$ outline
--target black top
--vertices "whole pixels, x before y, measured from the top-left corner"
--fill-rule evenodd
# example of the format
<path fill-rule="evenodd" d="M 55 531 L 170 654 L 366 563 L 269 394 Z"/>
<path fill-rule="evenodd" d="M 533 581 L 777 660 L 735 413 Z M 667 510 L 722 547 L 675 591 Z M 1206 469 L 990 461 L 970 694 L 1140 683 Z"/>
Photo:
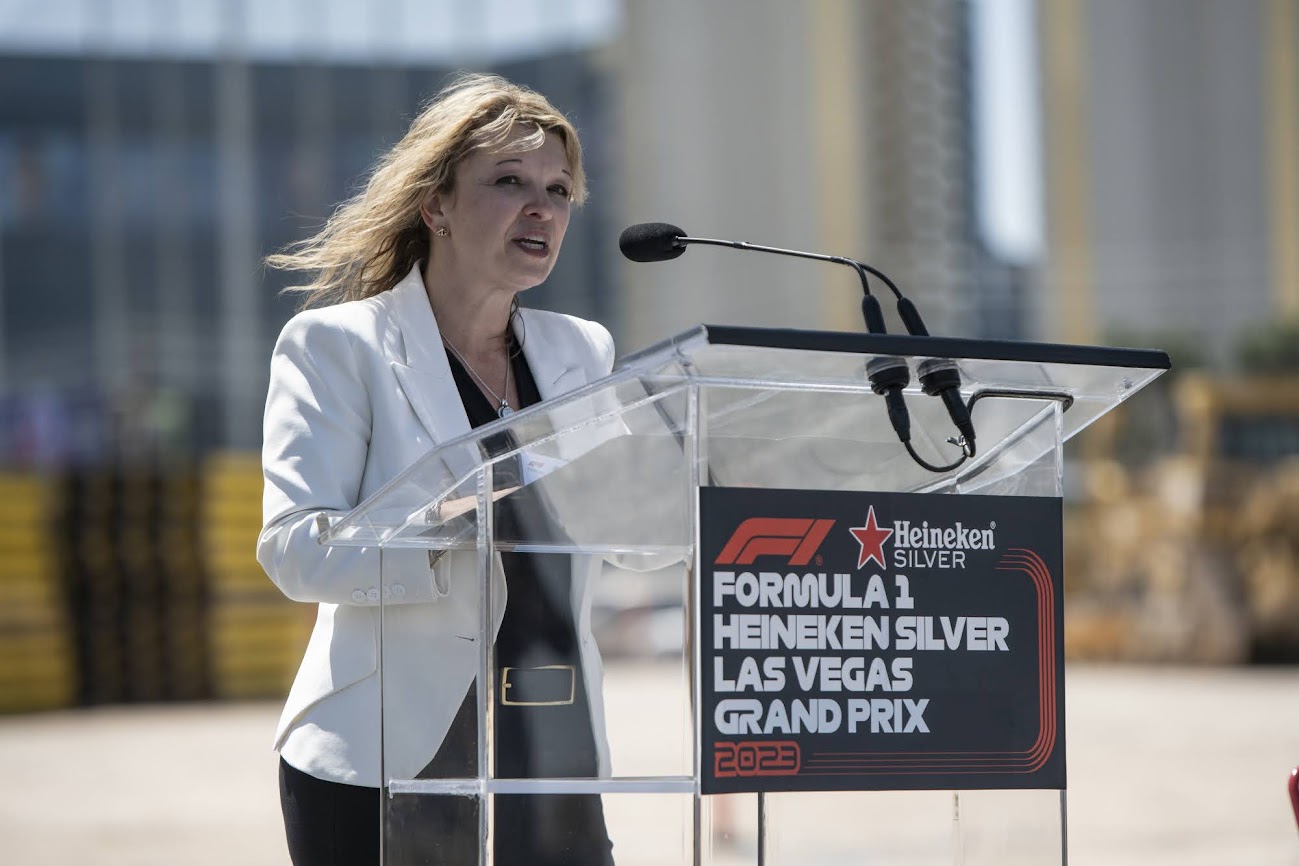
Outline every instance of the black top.
<path fill-rule="evenodd" d="M 571 560 L 567 554 L 501 553 L 507 592 L 507 604 L 496 640 L 495 777 L 502 778 L 561 777 L 595 777 L 598 773 L 594 738 L 574 619 Z M 475 777 L 477 730 L 477 687 L 472 684 L 436 757 L 422 775 L 437 777 Z M 525 487 L 498 502 L 494 517 L 498 538 L 549 536 L 545 510 Z M 497 412 L 458 360 L 448 352 L 448 360 L 471 426 L 479 427 L 498 419 Z M 511 343 L 512 373 L 518 388 L 519 410 L 542 400 L 524 355 Z M 510 668 L 508 692 L 501 674 Z"/>
<path fill-rule="evenodd" d="M 597 777 L 596 746 L 574 615 L 571 558 L 565 554 L 534 554 L 501 552 L 507 595 L 504 615 L 495 641 L 494 774 L 497 778 Z M 614 866 L 599 795 L 497 795 L 492 799 L 496 825 L 494 863 L 503 866 Z M 477 818 L 460 810 L 463 798 L 431 797 L 416 820 L 437 837 L 431 856 L 416 858 L 421 863 L 476 863 Z M 478 687 L 472 683 L 437 754 L 421 775 L 427 778 L 476 778 Z M 556 532 L 533 488 L 525 486 L 496 503 L 494 517 L 498 538 L 553 537 Z M 497 412 L 456 358 L 448 352 L 448 361 L 470 424 L 476 428 L 498 419 Z M 540 394 L 523 354 L 511 341 L 512 373 L 516 381 L 521 409 L 541 401 Z M 512 435 L 504 432 L 494 444 L 510 450 Z M 497 465 L 502 474 L 519 471 L 504 461 Z"/>

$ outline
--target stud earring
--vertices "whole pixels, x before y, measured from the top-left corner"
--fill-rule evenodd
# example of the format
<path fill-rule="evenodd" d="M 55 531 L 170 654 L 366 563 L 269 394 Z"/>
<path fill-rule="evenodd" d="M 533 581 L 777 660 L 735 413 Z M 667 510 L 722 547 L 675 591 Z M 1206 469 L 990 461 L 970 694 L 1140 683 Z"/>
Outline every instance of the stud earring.
<path fill-rule="evenodd" d="M 447 228 L 444 226 L 436 229 L 435 234 L 440 237 L 446 237 L 449 233 Z"/>

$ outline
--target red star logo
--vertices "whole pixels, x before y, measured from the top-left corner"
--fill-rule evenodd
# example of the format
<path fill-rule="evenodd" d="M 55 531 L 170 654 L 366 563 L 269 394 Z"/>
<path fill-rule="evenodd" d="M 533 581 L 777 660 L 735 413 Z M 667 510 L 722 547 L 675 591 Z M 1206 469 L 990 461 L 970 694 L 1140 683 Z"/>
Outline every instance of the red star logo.
<path fill-rule="evenodd" d="M 883 548 L 883 544 L 893 533 L 893 529 L 882 529 L 877 525 L 873 505 L 869 510 L 865 526 L 849 529 L 861 546 L 857 568 L 861 569 L 872 559 L 877 561 L 882 569 L 886 566 Z"/>

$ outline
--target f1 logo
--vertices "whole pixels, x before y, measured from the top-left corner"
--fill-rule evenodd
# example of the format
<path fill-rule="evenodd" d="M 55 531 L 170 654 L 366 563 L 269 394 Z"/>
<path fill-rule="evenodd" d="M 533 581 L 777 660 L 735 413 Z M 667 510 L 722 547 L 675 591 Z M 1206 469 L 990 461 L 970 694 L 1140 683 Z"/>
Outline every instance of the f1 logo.
<path fill-rule="evenodd" d="M 728 565 L 751 565 L 758 556 L 769 555 L 789 556 L 788 565 L 800 566 L 808 563 L 835 523 L 833 519 L 773 518 L 755 518 L 747 519 L 740 524 L 726 544 L 717 559 L 715 564 Z"/>

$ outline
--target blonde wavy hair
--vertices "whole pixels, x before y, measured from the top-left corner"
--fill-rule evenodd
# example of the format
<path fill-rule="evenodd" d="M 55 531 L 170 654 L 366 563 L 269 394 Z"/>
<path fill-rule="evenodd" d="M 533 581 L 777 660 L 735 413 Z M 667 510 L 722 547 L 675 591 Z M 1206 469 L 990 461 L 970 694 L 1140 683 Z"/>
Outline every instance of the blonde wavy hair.
<path fill-rule="evenodd" d="M 308 284 L 290 287 L 285 291 L 305 293 L 303 308 L 371 297 L 394 287 L 429 250 L 429 232 L 419 209 L 430 193 L 452 191 L 456 166 L 476 149 L 499 150 L 508 143 L 511 153 L 542 147 L 548 133 L 555 133 L 562 141 L 572 177 L 570 199 L 579 206 L 587 197 L 579 136 L 570 121 L 537 92 L 492 74 L 468 74 L 457 77 L 425 106 L 402 139 L 380 159 L 361 192 L 338 207 L 320 232 L 265 259 L 270 268 L 313 273 L 315 278 Z M 520 128 L 531 130 L 511 141 Z"/>

